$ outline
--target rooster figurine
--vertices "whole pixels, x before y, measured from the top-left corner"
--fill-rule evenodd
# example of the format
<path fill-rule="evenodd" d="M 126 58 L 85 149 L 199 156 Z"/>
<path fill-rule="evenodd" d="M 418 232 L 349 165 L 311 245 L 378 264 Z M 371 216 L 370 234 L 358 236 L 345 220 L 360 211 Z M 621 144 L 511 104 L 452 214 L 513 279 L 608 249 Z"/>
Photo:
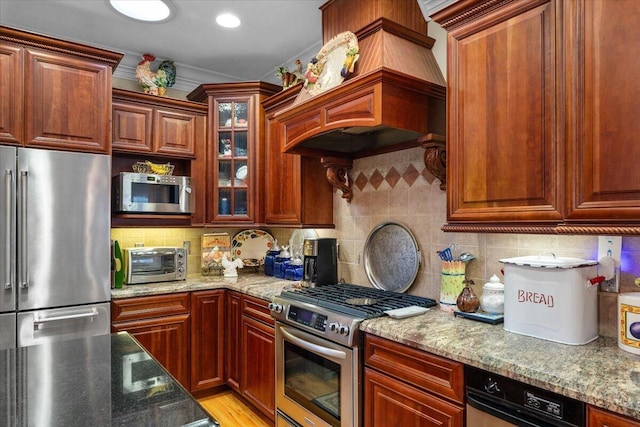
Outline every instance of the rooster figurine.
<path fill-rule="evenodd" d="M 238 277 L 237 268 L 243 268 L 244 264 L 241 258 L 237 258 L 231 261 L 227 258 L 227 254 L 225 253 L 222 258 L 221 263 L 224 269 L 223 273 L 224 277 Z"/>
<path fill-rule="evenodd" d="M 159 66 L 156 72 L 151 71 L 151 63 L 156 59 L 154 55 L 147 53 L 145 53 L 136 68 L 136 78 L 141 85 L 144 92 L 154 95 L 164 95 L 167 87 L 171 87 L 175 83 L 176 69 L 173 61 L 164 60 Z"/>

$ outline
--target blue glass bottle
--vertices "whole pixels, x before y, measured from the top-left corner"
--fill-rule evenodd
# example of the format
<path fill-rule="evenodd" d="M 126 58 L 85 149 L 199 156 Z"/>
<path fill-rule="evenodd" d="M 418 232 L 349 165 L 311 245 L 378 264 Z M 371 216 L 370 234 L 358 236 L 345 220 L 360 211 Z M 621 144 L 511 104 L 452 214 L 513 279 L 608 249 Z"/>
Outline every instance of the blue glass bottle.
<path fill-rule="evenodd" d="M 286 269 L 289 263 L 290 259 L 290 255 L 288 251 L 288 246 L 283 246 L 283 248 L 279 255 L 276 257 L 274 265 L 274 276 L 278 278 L 284 278 Z"/>
<path fill-rule="evenodd" d="M 280 248 L 276 240 L 274 244 L 267 252 L 265 256 L 264 265 L 264 272 L 266 276 L 274 276 L 274 266 L 276 257 L 280 254 Z"/>

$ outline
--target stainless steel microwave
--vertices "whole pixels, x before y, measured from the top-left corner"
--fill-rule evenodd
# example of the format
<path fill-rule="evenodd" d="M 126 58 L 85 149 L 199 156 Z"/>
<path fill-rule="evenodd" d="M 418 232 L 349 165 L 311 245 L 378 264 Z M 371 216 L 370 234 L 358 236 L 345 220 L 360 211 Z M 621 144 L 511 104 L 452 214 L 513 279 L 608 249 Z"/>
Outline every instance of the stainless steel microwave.
<path fill-rule="evenodd" d="M 126 284 L 135 284 L 159 282 L 185 280 L 187 273 L 187 259 L 184 247 L 134 247 L 134 248 L 124 248 L 124 280 Z"/>
<path fill-rule="evenodd" d="M 122 172 L 112 178 L 112 212 L 132 213 L 186 214 L 191 213 L 192 203 L 192 190 L 189 177 Z"/>

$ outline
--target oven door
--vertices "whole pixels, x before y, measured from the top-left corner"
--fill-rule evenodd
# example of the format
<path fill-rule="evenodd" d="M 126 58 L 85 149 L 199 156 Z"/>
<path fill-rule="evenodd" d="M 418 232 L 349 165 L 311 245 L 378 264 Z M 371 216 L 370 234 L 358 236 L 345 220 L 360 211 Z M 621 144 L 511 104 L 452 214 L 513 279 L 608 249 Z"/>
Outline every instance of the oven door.
<path fill-rule="evenodd" d="M 279 410 L 300 425 L 327 426 L 339 427 L 359 425 L 360 415 L 360 401 L 359 389 L 360 375 L 358 365 L 358 348 L 347 348 L 287 325 L 276 322 L 276 404 Z"/>

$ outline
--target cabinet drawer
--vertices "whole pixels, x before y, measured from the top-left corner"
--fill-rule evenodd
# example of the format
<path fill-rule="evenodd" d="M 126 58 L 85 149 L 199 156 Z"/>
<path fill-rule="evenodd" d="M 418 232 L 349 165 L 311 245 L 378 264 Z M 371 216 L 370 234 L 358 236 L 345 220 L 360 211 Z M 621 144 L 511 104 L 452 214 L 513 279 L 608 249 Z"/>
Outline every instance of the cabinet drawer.
<path fill-rule="evenodd" d="M 143 297 L 129 298 L 112 301 L 112 322 L 116 322 L 164 316 L 186 313 L 190 313 L 190 302 L 189 293 L 184 293 L 170 294 L 164 295 Z"/>
<path fill-rule="evenodd" d="M 246 295 L 243 297 L 242 310 L 242 314 L 246 315 L 264 323 L 271 325 L 275 325 L 275 322 L 273 318 L 270 314 L 270 311 L 268 307 L 269 302 L 258 298 L 252 297 Z"/>
<path fill-rule="evenodd" d="M 588 416 L 587 427 L 640 427 L 640 421 L 634 420 L 630 418 L 620 415 L 589 405 L 588 406 Z"/>
<path fill-rule="evenodd" d="M 462 403 L 464 398 L 464 368 L 463 364 L 450 360 L 382 338 L 367 334 L 365 338 L 365 364 L 389 375 L 407 382 L 416 387 L 429 391 L 458 403 Z"/>

